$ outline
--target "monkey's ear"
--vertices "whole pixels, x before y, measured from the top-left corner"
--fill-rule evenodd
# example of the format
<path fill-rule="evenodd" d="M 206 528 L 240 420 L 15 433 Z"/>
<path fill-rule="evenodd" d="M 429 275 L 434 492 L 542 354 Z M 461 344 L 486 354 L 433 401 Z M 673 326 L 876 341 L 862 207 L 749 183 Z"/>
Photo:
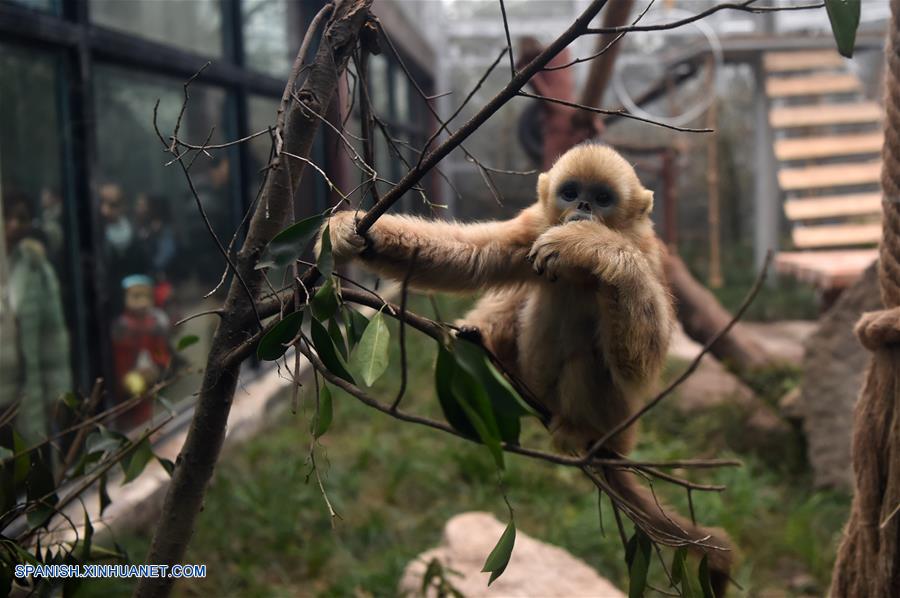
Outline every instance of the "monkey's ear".
<path fill-rule="evenodd" d="M 652 213 L 654 202 L 654 196 L 653 191 L 649 190 L 643 190 L 642 196 L 643 204 L 642 215 L 648 216 Z"/>
<path fill-rule="evenodd" d="M 547 173 L 541 173 L 538 178 L 537 189 L 537 193 L 539 201 L 545 202 L 549 196 L 549 188 L 550 182 L 549 177 Z"/>

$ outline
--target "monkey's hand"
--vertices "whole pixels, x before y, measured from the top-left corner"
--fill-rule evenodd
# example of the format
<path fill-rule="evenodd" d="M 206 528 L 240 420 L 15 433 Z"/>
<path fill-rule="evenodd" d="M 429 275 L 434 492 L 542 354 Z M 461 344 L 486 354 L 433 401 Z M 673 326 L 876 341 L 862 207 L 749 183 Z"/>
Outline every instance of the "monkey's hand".
<path fill-rule="evenodd" d="M 367 240 L 356 232 L 357 220 L 365 213 L 347 210 L 334 213 L 327 222 L 334 257 L 338 260 L 346 260 L 360 255 L 367 247 Z M 315 251 L 316 257 L 321 253 L 321 233 L 316 243 Z"/>
<path fill-rule="evenodd" d="M 531 263 L 535 272 L 545 277 L 552 282 L 562 277 L 575 282 L 589 282 L 592 274 L 592 267 L 596 262 L 595 252 L 591 252 L 589 244 L 582 235 L 580 224 L 590 224 L 578 222 L 552 227 L 540 235 L 533 245 L 526 259 Z M 597 225 L 590 225 L 593 229 Z"/>
<path fill-rule="evenodd" d="M 593 222 L 579 221 L 552 227 L 543 233 L 534 243 L 527 259 L 533 264 L 535 272 L 553 281 L 561 277 L 573 282 L 591 284 L 599 281 L 614 286 L 630 285 L 635 279 L 646 275 L 648 264 L 636 246 L 620 233 Z"/>

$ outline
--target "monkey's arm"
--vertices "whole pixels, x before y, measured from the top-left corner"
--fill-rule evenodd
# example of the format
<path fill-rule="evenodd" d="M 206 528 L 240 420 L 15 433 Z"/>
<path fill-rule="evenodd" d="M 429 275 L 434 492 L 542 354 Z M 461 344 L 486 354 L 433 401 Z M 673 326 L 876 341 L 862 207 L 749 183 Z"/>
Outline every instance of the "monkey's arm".
<path fill-rule="evenodd" d="M 621 388 L 636 390 L 654 379 L 664 363 L 674 323 L 674 312 L 671 297 L 663 281 L 659 246 L 652 234 L 634 235 L 624 234 L 590 222 L 576 222 L 549 229 L 538 238 L 529 256 L 536 270 L 551 278 L 557 277 L 582 282 L 593 278 L 600 298 L 601 322 L 600 344 L 611 370 L 614 383 Z"/>
<path fill-rule="evenodd" d="M 338 212 L 330 218 L 329 227 L 334 255 L 338 260 L 357 259 L 369 268 L 386 277 L 401 279 L 407 274 L 413 254 L 417 254 L 410 283 L 419 288 L 448 291 L 467 291 L 519 283 L 528 280 L 534 280 L 535 276 L 525 257 L 538 234 L 540 225 L 539 213 L 530 207 L 509 221 L 466 224 L 422 219 L 417 217 L 382 215 L 362 239 L 356 232 L 357 213 L 350 211 Z"/>

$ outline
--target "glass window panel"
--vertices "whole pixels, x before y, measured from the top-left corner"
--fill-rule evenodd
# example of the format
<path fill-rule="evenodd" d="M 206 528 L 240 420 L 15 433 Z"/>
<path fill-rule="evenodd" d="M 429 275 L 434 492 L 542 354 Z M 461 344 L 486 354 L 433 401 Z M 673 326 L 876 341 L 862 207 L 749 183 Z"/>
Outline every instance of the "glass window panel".
<path fill-rule="evenodd" d="M 163 153 L 151 121 L 155 104 L 159 98 L 159 124 L 164 136 L 171 134 L 182 103 L 182 81 L 138 74 L 105 65 L 96 69 L 95 82 L 99 176 L 94 207 L 99 224 L 106 311 L 110 318 L 117 400 L 124 399 L 150 385 L 184 357 L 199 366 L 216 322 L 214 318 L 195 318 L 174 329 L 171 323 L 191 314 L 213 308 L 224 293 L 205 300 L 204 296 L 218 284 L 226 264 L 205 226 L 179 165 L 166 165 L 172 156 Z M 238 194 L 234 181 L 236 154 L 234 147 L 198 157 L 191 170 L 192 180 L 209 221 L 224 246 L 228 244 L 235 230 Z M 214 128 L 210 143 L 222 143 L 233 129 L 225 91 L 196 83 L 190 87 L 191 96 L 178 137 L 198 145 L 204 142 Z M 184 379 L 168 391 L 173 398 L 188 397 L 196 381 Z M 172 348 L 180 337 L 191 334 L 202 340 L 177 356 Z M 143 405 L 133 411 L 126 424 L 138 424 L 151 414 L 152 405 Z"/>
<path fill-rule="evenodd" d="M 244 50 L 247 67 L 273 75 L 286 78 L 305 32 L 303 9 L 303 3 L 296 0 L 242 0 L 242 11 L 244 27 Z"/>
<path fill-rule="evenodd" d="M 223 51 L 222 28 L 222 0 L 142 0 L 138 1 L 118 0 L 90 0 L 89 9 L 92 20 L 97 24 L 134 34 L 158 42 L 176 46 L 202 55 L 221 56 Z"/>
<path fill-rule="evenodd" d="M 250 132 L 254 133 L 274 126 L 279 103 L 278 99 L 261 96 L 249 96 L 248 103 L 248 124 Z M 272 146 L 272 137 L 268 134 L 264 134 L 249 141 L 249 150 L 251 161 L 251 170 L 254 174 L 250 182 L 252 190 L 255 194 L 259 183 L 263 180 L 261 170 L 269 163 Z"/>
<path fill-rule="evenodd" d="M 386 58 L 382 55 L 374 55 L 370 57 L 368 67 L 369 83 L 368 87 L 370 91 L 369 97 L 376 115 L 382 118 L 386 118 L 390 116 L 389 82 L 388 75 L 388 63 Z"/>
<path fill-rule="evenodd" d="M 53 56 L 0 44 L 0 150 L 0 219 L 3 225 L 0 229 L 0 410 L 16 400 L 22 400 L 15 427 L 32 442 L 54 429 L 52 403 L 62 394 L 73 390 L 73 322 L 77 321 L 74 292 L 72 249 L 76 244 L 69 233 L 64 196 L 60 114 L 60 62 Z"/>
<path fill-rule="evenodd" d="M 50 12 L 59 15 L 61 0 L 10 0 L 15 3 L 23 5 L 30 8 Z"/>
<path fill-rule="evenodd" d="M 395 112 L 393 119 L 396 123 L 404 125 L 413 125 L 410 121 L 410 105 L 409 100 L 410 88 L 410 84 L 404 72 L 398 65 L 393 71 L 394 98 Z"/>

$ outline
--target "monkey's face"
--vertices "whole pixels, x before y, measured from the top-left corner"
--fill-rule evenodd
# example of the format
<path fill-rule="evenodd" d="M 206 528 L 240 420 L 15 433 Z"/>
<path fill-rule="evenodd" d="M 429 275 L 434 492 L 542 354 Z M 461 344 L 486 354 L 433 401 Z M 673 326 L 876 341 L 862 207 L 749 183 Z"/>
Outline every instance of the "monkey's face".
<path fill-rule="evenodd" d="M 619 200 L 618 195 L 607 183 L 573 178 L 561 182 L 556 188 L 554 199 L 559 217 L 559 221 L 565 223 L 580 220 L 593 220 L 598 219 L 602 221 L 612 215 Z"/>
<path fill-rule="evenodd" d="M 561 224 L 582 220 L 593 221 L 612 228 L 619 228 L 640 219 L 647 218 L 652 208 L 652 192 L 644 189 L 630 164 L 611 148 L 595 144 L 583 144 L 573 148 L 561 156 L 550 170 L 539 177 L 538 194 L 550 224 Z"/>

